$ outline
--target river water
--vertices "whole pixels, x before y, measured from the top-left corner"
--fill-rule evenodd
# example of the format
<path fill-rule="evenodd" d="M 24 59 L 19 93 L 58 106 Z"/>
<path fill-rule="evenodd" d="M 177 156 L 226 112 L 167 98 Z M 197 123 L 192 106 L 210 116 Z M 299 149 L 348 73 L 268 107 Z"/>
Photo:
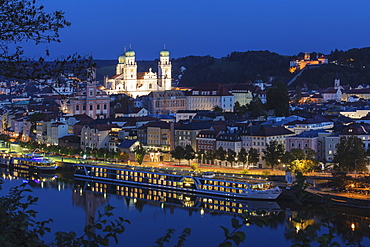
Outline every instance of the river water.
<path fill-rule="evenodd" d="M 255 224 L 247 224 L 240 229 L 246 234 L 246 241 L 239 246 L 264 247 L 290 246 L 300 241 L 305 237 L 312 240 L 311 246 L 319 246 L 315 239 L 328 231 L 321 223 L 325 215 L 319 211 L 309 212 L 310 218 L 298 223 L 293 220 L 298 213 L 291 208 L 290 202 L 272 201 L 236 201 L 219 198 L 187 194 L 171 191 L 156 190 L 138 187 L 121 186 L 63 178 L 64 175 L 40 177 L 34 177 L 28 176 L 21 178 L 15 174 L 10 175 L 3 171 L 4 184 L 0 194 L 2 196 L 8 193 L 9 188 L 25 183 L 33 190 L 32 195 L 39 198 L 38 205 L 34 207 L 39 213 L 37 219 L 42 220 L 52 218 L 53 222 L 49 224 L 53 232 L 46 235 L 45 240 L 51 242 L 56 231 L 75 231 L 79 237 L 83 232 L 83 228 L 98 211 L 103 211 L 105 205 L 109 204 L 115 207 L 112 219 L 119 217 L 129 220 L 131 224 L 126 224 L 125 231 L 120 237 L 117 245 L 112 239 L 109 246 L 155 246 L 154 242 L 159 238 L 165 235 L 166 230 L 171 228 L 176 231 L 167 246 L 174 246 L 178 237 L 185 228 L 191 228 L 191 233 L 184 245 L 193 247 L 202 246 L 217 246 L 225 240 L 224 233 L 221 226 L 232 230 L 231 219 L 235 218 L 239 219 L 243 211 L 249 212 L 253 220 L 257 219 L 256 212 L 263 209 L 264 217 L 268 218 L 267 225 L 260 227 Z M 340 208 L 331 210 L 337 212 L 337 216 L 331 220 L 331 224 L 337 231 L 335 240 L 342 246 L 349 244 L 353 246 L 370 246 L 370 211 Z"/>

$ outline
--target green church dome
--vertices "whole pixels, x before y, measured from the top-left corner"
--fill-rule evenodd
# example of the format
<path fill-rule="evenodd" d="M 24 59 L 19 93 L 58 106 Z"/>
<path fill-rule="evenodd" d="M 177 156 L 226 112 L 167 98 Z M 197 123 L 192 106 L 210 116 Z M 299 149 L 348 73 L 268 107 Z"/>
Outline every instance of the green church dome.
<path fill-rule="evenodd" d="M 126 51 L 125 54 L 126 57 L 134 57 L 135 56 L 135 52 L 134 51 L 130 49 L 131 50 Z"/>
<path fill-rule="evenodd" d="M 170 54 L 168 50 L 165 49 L 160 52 L 160 57 L 169 57 Z"/>
<path fill-rule="evenodd" d="M 118 62 L 118 63 L 123 64 L 125 63 L 126 57 L 123 53 L 120 57 L 119 55 Z"/>

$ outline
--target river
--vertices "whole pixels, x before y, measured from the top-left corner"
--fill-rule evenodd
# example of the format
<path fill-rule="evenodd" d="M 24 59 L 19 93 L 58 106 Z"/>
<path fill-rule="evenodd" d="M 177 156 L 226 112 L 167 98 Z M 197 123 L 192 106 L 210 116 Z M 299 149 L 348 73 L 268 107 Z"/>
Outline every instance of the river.
<path fill-rule="evenodd" d="M 322 224 L 322 220 L 325 216 L 321 210 L 306 212 L 310 217 L 298 223 L 293 220 L 299 212 L 292 209 L 289 202 L 273 201 L 237 201 L 182 193 L 171 191 L 156 190 L 139 187 L 119 186 L 64 178 L 64 174 L 57 174 L 58 177 L 51 176 L 43 177 L 31 177 L 19 178 L 20 174 L 14 174 L 10 176 L 3 170 L 4 183 L 0 195 L 2 196 L 8 193 L 9 188 L 24 183 L 33 190 L 32 195 L 39 198 L 35 208 L 39 213 L 37 219 L 42 220 L 52 218 L 53 222 L 49 224 L 53 232 L 46 235 L 44 240 L 51 242 L 56 231 L 75 231 L 78 237 L 83 233 L 83 229 L 92 216 L 96 216 L 98 211 L 103 211 L 105 205 L 109 204 L 115 207 L 113 217 L 122 217 L 130 221 L 130 224 L 126 224 L 124 233 L 120 235 L 118 245 L 112 239 L 109 246 L 154 246 L 157 239 L 165 235 L 166 230 L 170 228 L 176 230 L 170 242 L 164 246 L 174 246 L 178 237 L 185 228 L 191 228 L 191 233 L 184 245 L 193 247 L 202 246 L 217 246 L 225 240 L 224 232 L 221 227 L 222 226 L 232 230 L 231 220 L 235 218 L 239 219 L 243 211 L 248 212 L 254 220 L 259 218 L 255 215 L 260 209 L 268 220 L 265 226 L 260 227 L 256 224 L 245 224 L 241 229 L 246 235 L 246 241 L 239 246 L 264 247 L 290 246 L 306 237 L 312 240 L 311 246 L 319 246 L 315 239 L 328 231 Z M 335 241 L 339 242 L 342 247 L 349 243 L 353 246 L 370 246 L 370 220 L 367 216 L 370 211 L 352 209 L 336 208 L 337 216 L 331 219 L 331 224 L 337 231 Z"/>

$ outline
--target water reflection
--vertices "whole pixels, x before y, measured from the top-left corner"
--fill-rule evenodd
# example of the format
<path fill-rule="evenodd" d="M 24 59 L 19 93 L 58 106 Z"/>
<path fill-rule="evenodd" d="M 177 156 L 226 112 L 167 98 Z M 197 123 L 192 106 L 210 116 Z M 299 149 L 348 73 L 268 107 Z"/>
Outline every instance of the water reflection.
<path fill-rule="evenodd" d="M 320 210 L 318 206 L 313 209 L 301 209 L 292 207 L 290 203 L 282 203 L 278 201 L 237 200 L 213 197 L 168 190 L 110 184 L 79 180 L 68 179 L 68 174 L 36 174 L 25 171 L 9 171 L 4 168 L 0 168 L 2 177 L 6 179 L 14 179 L 21 178 L 31 186 L 59 190 L 70 188 L 72 192 L 71 197 L 72 205 L 83 208 L 85 213 L 85 225 L 90 224 L 98 209 L 114 198 L 128 210 L 134 209 L 139 212 L 144 212 L 146 208 L 154 207 L 163 209 L 172 215 L 178 210 L 186 210 L 188 215 L 228 215 L 232 217 L 240 217 L 243 212 L 249 212 L 251 217 L 255 217 L 260 212 L 264 212 L 264 216 L 268 216 L 268 226 L 263 229 L 263 234 L 267 236 L 274 233 L 269 229 L 278 229 L 280 235 L 286 242 L 271 246 L 290 246 L 296 243 L 301 243 L 306 240 L 313 246 L 318 246 L 316 239 L 328 232 L 328 225 L 335 229 L 335 241 L 339 242 L 341 246 L 347 245 L 354 246 L 370 246 L 370 215 L 369 210 L 364 210 L 334 207 L 329 210 L 336 213 L 333 217 L 329 217 L 324 211 Z M 249 238 L 253 238 L 255 227 L 244 227 L 243 230 Z M 218 235 L 219 225 L 215 225 L 213 231 Z M 249 246 L 262 246 L 255 243 Z"/>
<path fill-rule="evenodd" d="M 229 198 L 215 197 L 205 196 L 197 194 L 187 193 L 177 191 L 151 188 L 117 184 L 108 184 L 100 182 L 90 182 L 76 179 L 75 182 L 76 189 L 74 190 L 74 194 L 81 194 L 81 190 L 83 192 L 90 191 L 98 195 L 111 195 L 122 196 L 124 201 L 129 207 L 133 206 L 141 211 L 146 204 L 169 208 L 177 207 L 182 208 L 187 208 L 191 213 L 196 211 L 202 214 L 207 213 L 215 214 L 220 213 L 225 214 L 241 214 L 244 212 L 250 212 L 251 215 L 255 215 L 258 210 L 262 210 L 265 211 L 265 215 L 276 214 L 282 210 L 278 203 L 274 201 L 240 200 Z"/>

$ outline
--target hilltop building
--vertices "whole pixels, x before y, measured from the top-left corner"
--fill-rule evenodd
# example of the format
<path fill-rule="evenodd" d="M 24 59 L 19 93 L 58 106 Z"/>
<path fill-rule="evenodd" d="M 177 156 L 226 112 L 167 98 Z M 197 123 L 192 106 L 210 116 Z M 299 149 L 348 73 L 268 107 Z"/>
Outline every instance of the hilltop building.
<path fill-rule="evenodd" d="M 328 63 L 328 59 L 323 55 L 312 60 L 309 52 L 306 52 L 303 58 L 298 58 L 295 60 L 291 60 L 290 63 L 290 67 L 289 71 L 292 73 L 303 69 L 308 65 L 317 65 L 326 64 Z"/>
<path fill-rule="evenodd" d="M 135 60 L 135 53 L 132 49 L 127 51 L 118 58 L 118 63 L 116 67 L 116 75 L 105 79 L 104 85 L 108 94 L 126 94 L 131 97 L 135 98 L 139 96 L 148 95 L 150 92 L 157 91 L 171 90 L 172 76 L 171 74 L 172 66 L 170 59 L 170 54 L 168 50 L 165 49 L 160 52 L 160 59 L 158 65 L 158 73 L 153 72 L 151 68 L 146 72 L 137 72 L 137 64 Z"/>

